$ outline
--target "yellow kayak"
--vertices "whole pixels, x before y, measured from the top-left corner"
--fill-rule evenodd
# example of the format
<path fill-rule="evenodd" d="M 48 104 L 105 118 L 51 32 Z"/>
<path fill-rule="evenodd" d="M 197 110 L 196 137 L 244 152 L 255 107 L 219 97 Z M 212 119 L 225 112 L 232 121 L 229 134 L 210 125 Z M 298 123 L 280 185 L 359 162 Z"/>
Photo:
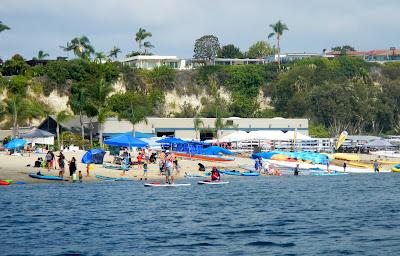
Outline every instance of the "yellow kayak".
<path fill-rule="evenodd" d="M 361 160 L 359 156 L 355 154 L 339 153 L 334 153 L 332 156 L 336 159 L 340 160 L 355 161 L 359 161 Z"/>
<path fill-rule="evenodd" d="M 398 168 L 393 167 L 391 170 L 393 171 L 391 172 L 399 172 L 400 174 L 400 169 Z"/>
<path fill-rule="evenodd" d="M 373 169 L 373 166 L 369 164 L 357 162 L 348 162 L 348 165 L 359 167 Z"/>
<path fill-rule="evenodd" d="M 383 164 L 396 165 L 400 164 L 399 162 L 390 161 L 386 160 L 377 160 L 377 162 Z"/>

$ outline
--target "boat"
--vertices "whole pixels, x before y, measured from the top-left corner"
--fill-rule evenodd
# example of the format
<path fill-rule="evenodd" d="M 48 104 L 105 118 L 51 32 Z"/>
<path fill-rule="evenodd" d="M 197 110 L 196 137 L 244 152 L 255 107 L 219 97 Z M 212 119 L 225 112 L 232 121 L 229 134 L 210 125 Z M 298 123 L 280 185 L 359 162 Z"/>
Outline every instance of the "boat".
<path fill-rule="evenodd" d="M 225 181 L 214 181 L 208 180 L 204 180 L 202 181 L 198 181 L 198 184 L 203 185 L 218 185 L 229 184 L 229 182 Z"/>
<path fill-rule="evenodd" d="M 126 178 L 117 178 L 105 176 L 99 175 L 94 176 L 99 179 L 101 179 L 107 181 L 133 181 L 132 179 Z"/>
<path fill-rule="evenodd" d="M 185 186 L 189 186 L 192 184 L 178 183 L 173 183 L 173 184 L 157 182 L 153 182 L 149 183 L 145 183 L 144 186 L 147 187 L 176 187 Z"/>
<path fill-rule="evenodd" d="M 30 173 L 29 175 L 31 178 L 47 180 L 61 181 L 65 180 L 62 177 L 50 175 L 43 175 L 34 173 Z"/>
<path fill-rule="evenodd" d="M 175 156 L 192 159 L 207 161 L 218 162 L 223 162 L 234 161 L 235 159 L 235 158 L 220 156 L 222 155 L 213 155 L 195 154 L 191 154 L 183 152 L 172 152 L 176 155 Z"/>
<path fill-rule="evenodd" d="M 400 164 L 393 166 L 391 170 L 393 171 L 391 172 L 396 172 L 400 173 Z"/>

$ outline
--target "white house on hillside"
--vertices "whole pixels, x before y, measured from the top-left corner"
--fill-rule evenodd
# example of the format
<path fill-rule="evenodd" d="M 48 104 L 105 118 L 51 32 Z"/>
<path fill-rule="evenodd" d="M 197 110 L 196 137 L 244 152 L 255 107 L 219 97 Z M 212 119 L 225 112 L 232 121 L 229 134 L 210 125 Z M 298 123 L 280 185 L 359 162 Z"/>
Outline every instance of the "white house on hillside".
<path fill-rule="evenodd" d="M 168 56 L 148 55 L 140 55 L 136 56 L 130 57 L 120 60 L 120 62 L 131 67 L 145 69 L 152 69 L 156 67 L 165 66 L 172 67 L 170 68 L 181 70 L 188 69 L 192 69 L 191 64 L 187 61 L 183 59 L 180 59 L 175 56 Z"/>

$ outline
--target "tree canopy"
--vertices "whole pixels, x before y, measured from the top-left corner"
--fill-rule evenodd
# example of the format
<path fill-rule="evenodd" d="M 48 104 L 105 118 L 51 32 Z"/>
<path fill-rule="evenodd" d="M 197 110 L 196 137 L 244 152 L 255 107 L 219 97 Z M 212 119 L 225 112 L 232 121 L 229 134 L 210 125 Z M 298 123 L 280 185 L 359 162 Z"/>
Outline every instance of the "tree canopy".
<path fill-rule="evenodd" d="M 215 59 L 220 49 L 220 46 L 219 41 L 217 37 L 213 35 L 205 35 L 195 41 L 194 50 L 194 58 L 200 60 L 202 60 L 206 62 L 209 62 Z"/>

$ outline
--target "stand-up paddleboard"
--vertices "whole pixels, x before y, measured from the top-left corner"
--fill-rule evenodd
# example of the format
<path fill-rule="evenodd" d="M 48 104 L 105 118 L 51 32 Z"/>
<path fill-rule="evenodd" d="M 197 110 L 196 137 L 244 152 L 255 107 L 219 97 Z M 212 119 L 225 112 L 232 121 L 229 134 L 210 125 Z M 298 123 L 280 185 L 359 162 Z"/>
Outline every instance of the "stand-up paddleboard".
<path fill-rule="evenodd" d="M 334 172 L 311 172 L 310 175 L 313 176 L 331 176 L 346 175 L 350 173 Z"/>
<path fill-rule="evenodd" d="M 63 178 L 58 176 L 46 175 L 40 175 L 35 173 L 31 173 L 28 175 L 32 178 L 41 179 L 48 180 L 52 180 L 63 181 Z"/>
<path fill-rule="evenodd" d="M 198 184 L 203 185 L 218 185 L 229 184 L 229 182 L 225 181 L 214 181 L 208 180 L 204 180 L 202 181 L 198 181 Z"/>
<path fill-rule="evenodd" d="M 176 187 L 185 186 L 189 186 L 192 184 L 176 183 L 172 184 L 166 183 L 156 182 L 153 182 L 149 183 L 145 183 L 144 186 L 147 187 Z"/>

